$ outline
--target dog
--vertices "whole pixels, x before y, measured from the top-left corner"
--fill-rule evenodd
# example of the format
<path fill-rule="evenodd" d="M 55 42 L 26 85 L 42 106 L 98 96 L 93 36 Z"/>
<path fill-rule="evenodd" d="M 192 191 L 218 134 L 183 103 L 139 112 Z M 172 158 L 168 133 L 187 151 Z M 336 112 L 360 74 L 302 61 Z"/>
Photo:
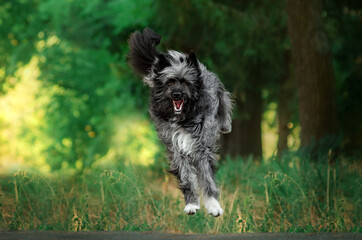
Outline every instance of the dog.
<path fill-rule="evenodd" d="M 218 201 L 219 190 L 215 182 L 215 176 L 217 165 L 218 140 L 221 133 L 231 133 L 231 117 L 233 102 L 229 93 L 216 75 L 208 70 L 197 58 L 194 52 L 187 54 L 169 49 L 166 53 L 159 52 L 156 48 L 162 37 L 149 28 L 145 28 L 142 33 L 138 31 L 132 33 L 128 42 L 130 49 L 128 57 L 129 63 L 134 70 L 143 77 L 143 81 L 150 87 L 150 96 L 149 113 L 155 125 L 159 138 L 166 147 L 170 166 L 169 172 L 177 177 L 180 189 L 184 195 L 185 203 L 184 212 L 191 215 L 195 214 L 200 208 L 199 190 L 201 190 L 207 212 L 215 217 L 222 215 L 223 211 Z"/>

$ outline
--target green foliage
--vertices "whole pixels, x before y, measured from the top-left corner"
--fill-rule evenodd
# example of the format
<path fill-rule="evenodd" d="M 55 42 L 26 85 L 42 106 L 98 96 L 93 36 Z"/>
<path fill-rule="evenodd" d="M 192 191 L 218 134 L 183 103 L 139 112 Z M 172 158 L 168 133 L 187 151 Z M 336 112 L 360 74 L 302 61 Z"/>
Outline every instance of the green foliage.
<path fill-rule="evenodd" d="M 130 74 L 125 62 L 117 63 L 120 59 L 124 60 L 124 49 L 127 35 L 122 36 L 124 29 L 134 27 L 136 23 L 142 25 L 151 13 L 143 14 L 144 9 L 132 1 L 111 1 L 106 3 L 102 1 L 71 1 L 67 2 L 47 1 L 40 7 L 40 11 L 44 18 L 49 19 L 52 29 L 44 40 L 46 45 L 51 45 L 39 50 L 40 56 L 44 59 L 39 66 L 42 73 L 40 77 L 48 87 L 54 90 L 47 112 L 46 119 L 51 122 L 45 130 L 52 135 L 54 141 L 50 143 L 47 150 L 52 156 L 49 163 L 53 169 L 59 169 L 64 161 L 73 166 L 79 161 L 82 167 L 88 167 L 95 162 L 97 156 L 104 156 L 110 148 L 110 141 L 115 130 L 111 123 L 121 110 L 126 112 L 136 105 L 132 94 L 134 84 L 126 78 L 134 79 Z M 137 14 L 142 15 L 138 23 L 131 21 Z M 58 38 L 55 44 L 48 44 L 52 38 Z M 149 4 L 149 0 L 142 3 Z M 128 12 L 131 7 L 132 11 Z M 117 38 L 119 42 L 115 42 Z"/>
<path fill-rule="evenodd" d="M 38 0 L 29 0 L 25 1 L 17 0 L 5 0 L 0 2 L 0 73 L 0 96 L 6 92 L 16 84 L 17 80 L 12 76 L 20 65 L 23 65 L 29 61 L 33 54 L 35 47 L 34 42 L 37 36 L 37 32 L 41 29 L 42 26 L 38 24 L 39 16 L 36 11 L 38 4 Z"/>
<path fill-rule="evenodd" d="M 107 151 L 108 141 L 111 129 L 109 129 L 111 125 L 106 116 L 111 112 L 109 101 L 113 100 L 111 97 L 116 95 L 116 92 L 119 87 L 117 80 L 110 72 L 109 61 L 110 57 L 107 52 L 94 50 L 90 51 L 84 50 L 80 50 L 75 53 L 64 44 L 59 44 L 46 49 L 43 54 L 47 56 L 46 61 L 39 66 L 42 73 L 41 79 L 54 91 L 51 97 L 51 101 L 47 107 L 46 122 L 52 123 L 45 128 L 49 135 L 52 134 L 54 142 L 50 142 L 48 151 L 52 153 L 50 165 L 54 169 L 59 169 L 63 160 L 73 165 L 78 159 L 87 159 L 88 163 L 84 162 L 86 168 L 91 163 L 96 153 L 103 154 Z M 114 108 L 117 103 L 112 102 Z"/>
<path fill-rule="evenodd" d="M 86 168 L 109 152 L 115 131 L 114 122 L 132 112 L 137 115 L 136 110 L 146 111 L 147 89 L 142 84 L 131 72 L 126 63 L 127 39 L 132 30 L 145 27 L 152 13 L 151 1 L 147 0 L 135 3 L 134 1 L 51 1 L 30 1 L 8 2 L 4 3 L 4 16 L 0 23 L 10 23 L 10 19 L 15 19 L 13 28 L 3 30 L 10 32 L 7 39 L 3 39 L 2 51 L 10 55 L 4 55 L 4 63 L 11 58 L 14 62 L 13 66 L 19 67 L 18 62 L 26 63 L 31 55 L 36 57 L 40 74 L 38 78 L 41 82 L 39 91 L 34 93 L 39 96 L 45 94 L 47 101 L 41 106 L 44 110 L 44 125 L 39 129 L 44 136 L 48 136 L 47 142 L 43 140 L 43 153 L 47 155 L 46 161 L 53 170 L 68 167 Z M 39 134 L 30 134 L 27 130 L 26 126 L 22 126 L 24 132 L 19 136 L 25 139 L 29 136 L 32 142 L 41 142 Z M 16 79 L 9 77 L 13 72 L 3 69 L 4 79 Z M 29 20 L 34 27 L 24 29 L 24 22 Z M 17 58 L 13 50 L 22 52 L 22 59 Z M 32 47 L 25 51 L 21 46 L 23 42 Z M 6 84 L 0 83 L 1 87 L 8 88 Z M 17 15 L 21 17 L 10 18 Z"/>

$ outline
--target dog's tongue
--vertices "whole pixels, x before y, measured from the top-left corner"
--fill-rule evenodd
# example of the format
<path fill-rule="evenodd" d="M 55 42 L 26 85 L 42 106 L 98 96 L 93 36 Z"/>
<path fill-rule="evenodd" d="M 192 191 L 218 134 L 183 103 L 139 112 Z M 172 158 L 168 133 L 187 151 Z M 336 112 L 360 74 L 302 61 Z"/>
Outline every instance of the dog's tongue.
<path fill-rule="evenodd" d="M 176 112 L 180 112 L 182 110 L 183 102 L 185 101 L 181 100 L 175 100 L 177 101 L 173 100 L 173 102 L 174 108 Z"/>
<path fill-rule="evenodd" d="M 174 103 L 177 109 L 179 109 L 181 107 L 182 101 L 183 100 L 178 100 L 180 101 L 174 101 Z"/>

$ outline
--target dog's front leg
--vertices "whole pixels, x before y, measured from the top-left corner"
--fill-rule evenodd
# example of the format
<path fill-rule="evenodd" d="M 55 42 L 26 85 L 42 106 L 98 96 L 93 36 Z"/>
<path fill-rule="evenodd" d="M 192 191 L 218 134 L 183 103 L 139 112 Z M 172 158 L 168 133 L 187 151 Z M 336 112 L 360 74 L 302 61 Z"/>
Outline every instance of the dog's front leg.
<path fill-rule="evenodd" d="M 217 217 L 223 214 L 223 210 L 218 202 L 219 190 L 216 185 L 214 177 L 215 173 L 216 163 L 216 158 L 214 154 L 208 150 L 199 153 L 198 156 L 197 163 L 198 177 L 198 181 L 203 192 L 204 202 L 207 212 L 215 217 Z"/>
<path fill-rule="evenodd" d="M 190 215 L 194 214 L 200 209 L 200 205 L 199 196 L 197 192 L 198 187 L 197 184 L 196 172 L 194 168 L 190 163 L 188 158 L 184 155 L 174 154 L 170 167 L 170 173 L 174 174 L 177 178 L 179 182 L 179 187 L 183 194 L 184 194 L 185 204 L 184 212 Z"/>

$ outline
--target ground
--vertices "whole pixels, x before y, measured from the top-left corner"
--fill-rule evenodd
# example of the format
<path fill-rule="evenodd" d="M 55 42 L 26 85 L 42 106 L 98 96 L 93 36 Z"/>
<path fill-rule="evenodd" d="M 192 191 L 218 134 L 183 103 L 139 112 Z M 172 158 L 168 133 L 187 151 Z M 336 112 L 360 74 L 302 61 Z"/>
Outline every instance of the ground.
<path fill-rule="evenodd" d="M 44 232 L 38 231 L 18 231 L 14 232 L 0 232 L 0 240 L 46 240 L 50 239 L 55 240 L 67 239 L 88 240 L 120 240 L 118 239 L 127 240 L 140 240 L 145 239 L 149 240 L 168 239 L 173 239 L 177 240 L 182 239 L 191 239 L 195 240 L 202 239 L 224 239 L 261 240 L 280 240 L 284 239 L 303 240 L 327 240 L 331 239 L 352 240 L 358 240 L 362 239 L 362 234 L 350 233 L 309 233 L 305 234 L 291 233 L 256 233 L 234 234 L 220 234 L 216 235 L 204 234 L 175 234 L 155 232 L 116 232 L 118 231 L 110 232 L 54 232 L 48 231 Z"/>

